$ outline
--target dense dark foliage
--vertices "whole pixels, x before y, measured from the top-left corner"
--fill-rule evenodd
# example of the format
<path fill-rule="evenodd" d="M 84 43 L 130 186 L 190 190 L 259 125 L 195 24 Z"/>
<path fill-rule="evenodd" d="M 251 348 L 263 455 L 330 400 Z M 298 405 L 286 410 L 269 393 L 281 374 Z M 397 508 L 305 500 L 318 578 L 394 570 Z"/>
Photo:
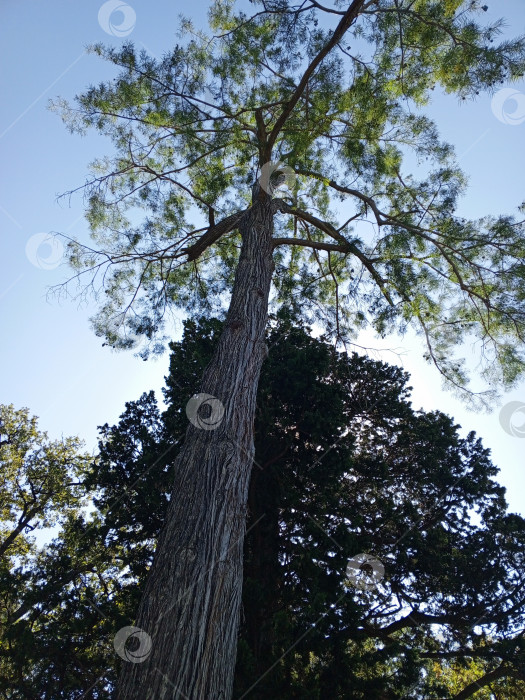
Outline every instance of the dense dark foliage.
<path fill-rule="evenodd" d="M 439 412 L 415 412 L 410 405 L 406 374 L 398 368 L 355 355 L 344 355 L 283 315 L 269 330 L 270 353 L 261 378 L 256 421 L 256 463 L 252 472 L 245 553 L 243 602 L 234 696 L 254 698 L 451 698 L 472 682 L 496 675 L 492 685 L 519 696 L 523 671 L 523 558 L 525 550 L 525 523 L 521 517 L 507 513 L 503 488 L 492 479 L 498 472 L 473 432 L 463 439 L 451 419 Z M 127 405 L 118 425 L 101 427 L 100 452 L 84 479 L 87 492 L 93 495 L 96 510 L 90 517 L 71 513 L 59 539 L 20 569 L 2 572 L 2 622 L 7 625 L 2 648 L 2 698 L 79 698 L 93 685 L 86 697 L 112 698 L 119 660 L 111 645 L 116 630 L 132 623 L 169 497 L 173 457 L 188 425 L 185 408 L 211 355 L 221 324 L 215 320 L 187 321 L 183 341 L 173 344 L 165 395 L 168 410 L 161 414 L 152 392 Z M 387 572 L 376 588 L 362 591 L 352 586 L 345 574 L 348 559 L 364 551 L 382 561 Z"/>

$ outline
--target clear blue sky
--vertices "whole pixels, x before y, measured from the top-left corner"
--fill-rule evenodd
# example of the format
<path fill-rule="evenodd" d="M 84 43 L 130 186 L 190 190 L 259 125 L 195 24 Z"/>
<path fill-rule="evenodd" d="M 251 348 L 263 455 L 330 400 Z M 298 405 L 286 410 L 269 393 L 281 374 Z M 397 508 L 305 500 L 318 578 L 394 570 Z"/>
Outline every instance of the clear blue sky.
<path fill-rule="evenodd" d="M 131 0 L 125 14 L 116 12 L 99 23 L 100 0 L 3 0 L 0 6 L 1 64 L 0 151 L 3 165 L 0 192 L 0 233 L 1 255 L 0 297 L 1 349 L 0 402 L 28 407 L 51 437 L 78 434 L 91 450 L 96 444 L 96 425 L 116 422 L 126 401 L 138 398 L 143 391 L 154 389 L 159 397 L 169 358 L 145 362 L 129 353 L 116 353 L 104 347 L 91 330 L 88 319 L 96 307 L 93 301 L 81 307 L 76 303 L 46 299 L 46 288 L 67 279 L 68 269 L 61 265 L 43 269 L 33 264 L 35 235 L 58 231 L 85 238 L 86 233 L 81 196 L 57 203 L 57 195 L 84 183 L 89 162 L 109 149 L 102 138 L 92 134 L 83 139 L 69 134 L 57 116 L 46 109 L 49 97 L 71 98 L 86 87 L 113 75 L 101 60 L 83 53 L 86 46 L 97 41 L 118 47 L 127 38 L 158 56 L 175 44 L 179 12 L 183 12 L 204 23 L 207 0 L 197 0 L 189 4 L 164 0 Z M 480 95 L 477 102 L 459 105 L 455 98 L 437 95 L 429 111 L 438 123 L 442 136 L 455 145 L 462 166 L 470 178 L 469 194 L 462 202 L 461 214 L 470 217 L 501 213 L 516 213 L 516 206 L 525 199 L 525 120 L 511 125 L 494 116 L 489 95 Z M 442 390 L 438 373 L 423 361 L 419 340 L 392 338 L 385 344 L 401 354 L 383 353 L 383 359 L 401 364 L 412 373 L 413 403 L 416 408 L 439 409 L 454 416 L 465 432 L 475 430 L 492 450 L 512 509 L 525 513 L 525 439 L 507 435 L 498 423 L 499 405 L 490 415 L 469 413 L 459 401 Z M 525 3 L 521 0 L 488 1 L 487 19 L 505 16 L 508 34 L 525 33 Z M 525 81 L 512 86 L 519 92 L 518 102 L 505 103 L 505 113 L 525 114 Z M 503 398 L 503 403 L 513 400 L 525 402 L 525 383 Z M 363 343 L 379 348 L 386 345 L 369 337 Z M 48 248 L 42 252 L 45 258 L 53 251 Z"/>

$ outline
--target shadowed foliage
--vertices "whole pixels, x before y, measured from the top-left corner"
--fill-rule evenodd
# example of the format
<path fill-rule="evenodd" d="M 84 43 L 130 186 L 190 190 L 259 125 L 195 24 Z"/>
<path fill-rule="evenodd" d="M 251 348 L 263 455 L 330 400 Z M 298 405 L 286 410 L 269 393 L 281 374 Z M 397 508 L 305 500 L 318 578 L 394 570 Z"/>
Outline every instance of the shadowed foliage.
<path fill-rule="evenodd" d="M 244 581 L 234 697 L 296 699 L 436 698 L 477 697 L 483 684 L 517 698 L 523 688 L 523 629 L 525 521 L 506 511 L 503 488 L 494 481 L 497 471 L 474 433 L 462 438 L 452 420 L 440 412 L 417 412 L 410 406 L 406 372 L 361 356 L 340 354 L 326 340 L 314 338 L 285 313 L 269 329 L 270 354 L 262 372 L 256 416 L 256 457 L 249 490 L 248 529 L 244 545 Z M 111 644 L 117 629 L 132 624 L 169 498 L 174 454 L 187 426 L 185 408 L 213 351 L 222 325 L 218 320 L 187 321 L 182 342 L 173 344 L 165 394 L 167 409 L 161 415 L 152 392 L 128 404 L 117 426 L 102 426 L 99 458 L 93 462 L 83 486 L 94 496 L 96 511 L 88 520 L 72 516 L 56 542 L 31 561 L 18 595 L 27 617 L 14 624 L 9 646 L 3 646 L 3 698 L 78 698 L 95 682 L 94 698 L 113 698 L 119 660 Z M 345 572 L 348 560 L 364 551 L 383 562 L 386 573 L 376 589 L 360 590 L 351 585 Z M 17 677 L 34 678 L 32 688 L 13 690 Z"/>

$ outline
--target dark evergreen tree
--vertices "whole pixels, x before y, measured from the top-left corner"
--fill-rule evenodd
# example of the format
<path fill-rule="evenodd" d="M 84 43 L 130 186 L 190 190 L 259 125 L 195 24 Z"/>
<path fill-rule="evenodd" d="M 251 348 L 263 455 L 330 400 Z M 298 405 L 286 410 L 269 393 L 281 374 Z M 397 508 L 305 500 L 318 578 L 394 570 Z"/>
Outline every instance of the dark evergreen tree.
<path fill-rule="evenodd" d="M 356 355 L 339 354 L 326 340 L 314 338 L 285 313 L 269 329 L 270 354 L 263 370 L 256 415 L 256 461 L 250 482 L 248 528 L 244 546 L 244 587 L 234 697 L 294 699 L 330 697 L 352 700 L 371 698 L 453 698 L 470 686 L 470 696 L 477 692 L 475 682 L 519 693 L 523 669 L 523 629 L 525 520 L 506 511 L 503 489 L 494 480 L 497 470 L 474 433 L 462 439 L 452 420 L 441 413 L 414 412 L 405 371 Z M 39 698 L 78 698 L 94 683 L 93 698 L 113 698 L 119 662 L 112 643 L 117 630 L 130 624 L 144 586 L 170 495 L 175 453 L 187 426 L 186 406 L 213 351 L 222 324 L 216 320 L 187 321 L 183 341 L 173 344 L 166 394 L 167 410 L 161 416 L 152 392 L 127 405 L 118 425 L 101 427 L 100 453 L 84 483 L 98 508 L 90 526 L 80 517 L 70 522 L 57 542 L 35 562 L 18 615 L 30 610 L 26 626 L 27 645 L 13 644 L 11 661 L 21 677 L 32 677 Z M 377 586 L 363 591 L 350 584 L 346 573 L 347 561 L 363 551 L 382 561 L 386 573 Z M 463 675 L 459 669 L 464 660 L 477 662 Z M 6 693 L 4 698 L 34 697 L 20 692 Z"/>

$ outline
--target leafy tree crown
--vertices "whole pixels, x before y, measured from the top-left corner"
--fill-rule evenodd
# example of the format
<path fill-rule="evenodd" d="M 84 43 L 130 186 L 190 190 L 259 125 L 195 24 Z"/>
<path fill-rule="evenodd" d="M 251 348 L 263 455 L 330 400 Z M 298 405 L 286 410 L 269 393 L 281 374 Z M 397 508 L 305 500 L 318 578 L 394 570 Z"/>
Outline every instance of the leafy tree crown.
<path fill-rule="evenodd" d="M 143 352 L 162 351 L 161 329 L 167 308 L 213 311 L 223 307 L 233 281 L 241 240 L 237 225 L 263 183 L 275 210 L 273 304 L 288 303 L 344 341 L 369 324 L 382 335 L 415 326 L 426 344 L 426 354 L 451 386 L 464 389 L 468 380 L 462 360 L 449 350 L 466 340 L 479 342 L 485 362 L 481 375 L 489 384 L 511 386 L 524 370 L 524 222 L 506 214 L 468 221 L 457 214 L 458 199 L 465 189 L 465 178 L 456 164 L 453 147 L 443 141 L 424 109 L 436 87 L 466 100 L 524 75 L 525 39 L 501 40 L 502 21 L 487 25 L 482 20 L 486 7 L 477 2 L 418 0 L 338 0 L 330 7 L 311 0 L 296 6 L 287 0 L 262 0 L 250 14 L 228 1 L 211 3 L 208 34 L 194 28 L 189 19 L 181 22 L 181 43 L 158 60 L 126 43 L 120 50 L 96 45 L 91 49 L 118 69 L 116 78 L 84 91 L 73 105 L 56 102 L 72 132 L 95 128 L 113 142 L 114 154 L 95 161 L 85 190 L 93 247 L 69 241 L 69 257 L 81 281 L 85 275 L 104 289 L 104 302 L 94 320 L 95 331 L 115 347 L 132 347 L 138 334 L 152 341 Z"/>

